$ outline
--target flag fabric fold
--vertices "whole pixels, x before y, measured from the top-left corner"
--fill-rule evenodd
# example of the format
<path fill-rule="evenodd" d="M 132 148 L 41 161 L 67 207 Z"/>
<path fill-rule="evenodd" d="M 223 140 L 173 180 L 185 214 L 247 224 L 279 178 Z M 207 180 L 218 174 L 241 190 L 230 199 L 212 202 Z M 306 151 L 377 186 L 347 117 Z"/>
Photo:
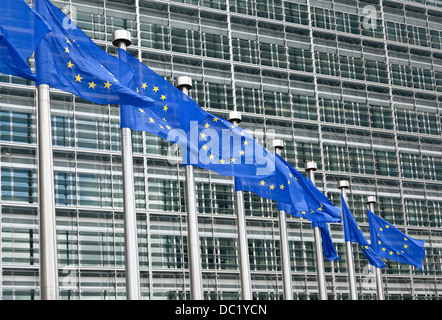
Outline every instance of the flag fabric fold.
<path fill-rule="evenodd" d="M 29 58 L 33 53 L 50 28 L 42 17 L 37 13 L 23 0 L 2 0 L 0 3 L 0 72 L 7 74 L 21 77 L 33 81 L 37 80 L 27 62 Z"/>
<path fill-rule="evenodd" d="M 303 191 L 299 184 L 297 184 L 287 165 L 287 164 L 283 158 L 277 154 L 269 154 L 269 156 L 273 156 L 275 160 L 275 170 L 270 176 L 262 176 L 235 178 L 235 191 L 250 191 L 264 198 L 286 203 L 288 205 L 298 208 L 302 211 L 308 211 L 308 206 L 304 197 Z"/>
<path fill-rule="evenodd" d="M 336 207 L 332 203 L 311 181 L 311 180 L 305 177 L 298 171 L 289 164 L 283 160 L 290 171 L 290 175 L 299 187 L 307 204 L 307 210 L 303 208 L 297 207 L 285 201 L 278 202 L 278 210 L 283 210 L 296 217 L 301 217 L 314 222 L 321 222 L 340 223 L 340 208 Z"/>
<path fill-rule="evenodd" d="M 71 93 L 91 102 L 99 104 L 131 104 L 142 107 L 152 106 L 153 101 L 147 97 L 143 97 L 122 84 L 132 77 L 133 72 L 130 66 L 109 54 L 96 45 L 89 37 L 48 0 L 35 0 L 36 11 L 43 17 L 52 29 L 41 42 L 36 51 L 37 85 L 46 84 L 63 91 Z"/>
<path fill-rule="evenodd" d="M 393 225 L 368 210 L 368 216 L 370 228 L 371 245 L 373 249 L 380 257 L 406 264 L 412 265 L 422 270 L 423 261 L 425 256 L 425 251 L 424 247 L 425 241 L 409 237 Z"/>
<path fill-rule="evenodd" d="M 342 194 L 341 195 L 342 217 L 343 222 L 345 242 L 351 242 L 359 244 L 359 245 L 370 264 L 378 268 L 384 268 L 387 266 L 385 264 L 379 256 L 373 249 L 368 242 L 350 211 Z"/>
<path fill-rule="evenodd" d="M 326 222 L 312 222 L 312 228 L 319 227 L 321 234 L 322 244 L 324 255 L 325 258 L 331 262 L 332 261 L 336 260 L 340 260 L 340 257 L 338 256 L 332 240 L 329 228 Z"/>

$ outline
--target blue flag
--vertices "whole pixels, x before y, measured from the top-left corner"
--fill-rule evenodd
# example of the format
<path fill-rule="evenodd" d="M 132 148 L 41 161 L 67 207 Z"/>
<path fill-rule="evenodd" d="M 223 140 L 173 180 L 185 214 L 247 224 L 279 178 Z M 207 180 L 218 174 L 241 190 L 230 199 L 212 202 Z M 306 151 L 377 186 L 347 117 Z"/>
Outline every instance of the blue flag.
<path fill-rule="evenodd" d="M 300 172 L 293 168 L 290 164 L 286 163 L 291 175 L 302 192 L 307 205 L 307 210 L 296 206 L 285 201 L 278 202 L 278 210 L 284 210 L 294 216 L 304 218 L 313 222 L 333 222 L 340 223 L 340 208 L 336 207 L 332 203 L 310 180 L 303 176 Z"/>
<path fill-rule="evenodd" d="M 338 256 L 333 243 L 329 229 L 327 223 L 323 222 L 312 222 L 312 228 L 319 227 L 319 228 L 321 232 L 322 245 L 325 258 L 331 262 L 332 261 L 336 260 L 340 260 L 339 256 Z"/>
<path fill-rule="evenodd" d="M 127 78 L 124 84 L 139 94 L 151 99 L 155 102 L 151 108 L 161 119 L 165 119 L 170 127 L 174 129 L 181 129 L 186 133 L 190 130 L 193 121 L 199 122 L 205 119 L 208 115 L 197 103 L 180 90 L 156 73 L 142 63 L 125 50 L 118 49 L 120 60 L 128 64 L 133 69 L 133 77 Z M 137 104 L 124 106 L 121 111 L 121 128 L 127 128 L 154 133 L 150 130 L 157 130 L 149 122 L 145 122 L 139 113 L 139 107 Z"/>
<path fill-rule="evenodd" d="M 275 160 L 275 170 L 270 176 L 259 176 L 251 177 L 235 178 L 235 191 L 248 191 L 253 192 L 262 197 L 295 206 L 302 211 L 307 211 L 308 207 L 304 197 L 304 192 L 291 173 L 287 163 L 284 159 L 277 154 L 271 154 Z"/>
<path fill-rule="evenodd" d="M 267 176 L 273 174 L 275 166 L 273 155 L 269 153 L 250 135 L 242 129 L 223 119 L 205 111 L 192 99 L 134 57 L 129 52 L 119 49 L 119 58 L 133 68 L 133 78 L 128 80 L 126 85 L 141 95 L 151 98 L 154 102 L 154 106 L 150 107 L 148 111 L 136 105 L 126 105 L 121 107 L 121 127 L 155 134 L 171 142 L 176 143 L 182 147 L 183 157 L 183 165 L 193 165 L 203 169 L 211 170 L 223 175 L 243 177 Z M 152 114 L 161 119 L 163 123 L 157 122 Z"/>
<path fill-rule="evenodd" d="M 422 270 L 423 261 L 425 254 L 425 249 L 423 248 L 425 241 L 411 238 L 402 232 L 390 223 L 379 217 L 369 210 L 368 209 L 368 214 L 370 229 L 371 245 L 373 249 L 380 257 L 398 262 L 415 266 L 421 270 Z"/>
<path fill-rule="evenodd" d="M 6 74 L 17 76 L 33 81 L 37 80 L 36 79 L 27 61 L 39 44 L 42 39 L 50 29 L 42 17 L 38 14 L 23 0 L 1 0 L 0 5 L 0 71 Z"/>
<path fill-rule="evenodd" d="M 37 85 L 46 84 L 63 91 L 69 92 L 91 102 L 99 104 L 131 104 L 139 106 L 148 107 L 152 105 L 153 101 L 147 97 L 143 97 L 122 84 L 132 77 L 132 70 L 130 66 L 102 50 L 82 31 L 48 0 L 35 0 L 35 7 L 37 11 L 46 21 L 52 29 L 42 41 L 36 51 Z"/>
<path fill-rule="evenodd" d="M 249 134 L 244 130 L 221 118 L 208 113 L 204 120 L 195 123 L 187 134 L 187 152 L 183 154 L 183 161 L 184 165 L 194 165 L 201 168 L 214 171 L 222 175 L 232 176 L 240 178 L 265 178 L 266 176 L 275 175 L 275 170 L 279 170 L 277 166 L 278 161 L 273 154 L 269 152 L 263 147 Z M 278 186 L 282 190 L 288 185 L 280 183 Z M 270 190 L 272 194 L 274 190 Z"/>
<path fill-rule="evenodd" d="M 363 252 L 370 263 L 372 265 L 378 268 L 382 268 L 387 267 L 382 260 L 369 244 L 367 240 L 364 236 L 355 219 L 351 213 L 349 209 L 343 196 L 341 194 L 342 216 L 344 230 L 345 242 L 349 242 L 358 243 Z"/>

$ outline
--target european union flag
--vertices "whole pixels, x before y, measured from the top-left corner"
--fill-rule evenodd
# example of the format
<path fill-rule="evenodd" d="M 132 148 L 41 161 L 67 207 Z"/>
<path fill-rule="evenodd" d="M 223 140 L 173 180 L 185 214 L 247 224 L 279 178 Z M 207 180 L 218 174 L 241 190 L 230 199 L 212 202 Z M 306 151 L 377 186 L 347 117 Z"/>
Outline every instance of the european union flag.
<path fill-rule="evenodd" d="M 274 157 L 275 165 L 275 170 L 271 175 L 263 176 L 255 176 L 239 178 L 235 178 L 235 191 L 248 191 L 253 192 L 264 198 L 282 202 L 295 206 L 301 210 L 307 210 L 307 204 L 304 198 L 303 191 L 291 173 L 285 160 L 277 154 L 269 153 L 269 157 Z"/>
<path fill-rule="evenodd" d="M 366 257 L 372 265 L 378 268 L 382 268 L 387 267 L 382 260 L 369 244 L 367 240 L 364 236 L 354 217 L 353 216 L 350 211 L 343 196 L 341 194 L 342 217 L 344 229 L 345 242 L 349 242 L 358 243 Z"/>
<path fill-rule="evenodd" d="M 201 168 L 214 171 L 222 175 L 251 178 L 262 177 L 273 175 L 276 167 L 274 154 L 269 152 L 263 147 L 249 134 L 244 130 L 225 120 L 207 112 L 207 117 L 203 120 L 195 123 L 187 134 L 187 153 L 183 153 L 183 161 L 184 165 L 194 165 Z M 283 189 L 286 187 L 281 183 L 278 187 Z"/>
<path fill-rule="evenodd" d="M 140 95 L 121 84 L 132 78 L 132 69 L 128 65 L 107 53 L 93 43 L 91 39 L 73 23 L 57 8 L 47 0 L 35 0 L 35 7 L 38 13 L 43 16 L 52 29 L 41 42 L 36 52 L 37 85 L 47 84 L 60 90 L 72 93 L 91 102 L 99 104 L 131 104 L 139 106 L 148 107 L 152 105 L 153 101 Z"/>
<path fill-rule="evenodd" d="M 421 270 L 422 269 L 423 261 L 425 254 L 425 249 L 423 248 L 425 241 L 411 238 L 402 232 L 390 223 L 379 217 L 369 210 L 368 209 L 368 214 L 370 229 L 371 245 L 373 249 L 380 257 L 391 260 L 415 266 Z"/>
<path fill-rule="evenodd" d="M 6 74 L 17 76 L 33 81 L 37 80 L 36 79 L 27 61 L 39 44 L 42 39 L 50 29 L 42 17 L 38 14 L 23 0 L 1 0 L 0 5 L 0 71 Z"/>
<path fill-rule="evenodd" d="M 193 165 L 205 169 L 214 171 L 222 175 L 241 177 L 264 176 L 273 174 L 275 165 L 273 155 L 268 153 L 254 138 L 245 131 L 229 122 L 205 111 L 193 100 L 166 80 L 138 60 L 129 53 L 120 49 L 119 54 L 120 59 L 132 67 L 134 77 L 125 84 L 141 95 L 151 98 L 154 102 L 153 106 L 148 108 L 167 124 L 159 135 L 157 122 L 147 121 L 147 116 L 148 111 L 136 105 L 121 106 L 121 127 L 135 130 L 144 131 L 156 134 L 169 141 L 178 143 L 182 148 L 183 154 L 183 165 Z"/>
<path fill-rule="evenodd" d="M 333 222 L 340 223 L 340 208 L 336 207 L 310 180 L 303 176 L 300 172 L 293 168 L 290 164 L 286 163 L 291 175 L 296 182 L 302 192 L 302 193 L 307 204 L 307 210 L 298 207 L 292 204 L 290 204 L 284 201 L 278 202 L 278 210 L 284 210 L 294 216 L 305 218 L 313 222 Z"/>
<path fill-rule="evenodd" d="M 171 128 L 178 129 L 182 129 L 186 134 L 190 129 L 193 121 L 199 122 L 205 119 L 208 115 L 197 103 L 184 93 L 138 60 L 125 50 L 119 49 L 118 51 L 120 60 L 129 65 L 133 71 L 132 77 L 126 79 L 124 84 L 139 94 L 153 100 L 154 104 L 150 107 L 160 118 L 165 119 Z M 131 111 L 131 109 L 138 110 L 140 106 L 136 104 L 125 106 L 121 112 L 121 128 L 129 128 L 140 131 L 151 132 L 152 129 L 149 123 L 146 123 L 139 119 L 136 114 Z"/>

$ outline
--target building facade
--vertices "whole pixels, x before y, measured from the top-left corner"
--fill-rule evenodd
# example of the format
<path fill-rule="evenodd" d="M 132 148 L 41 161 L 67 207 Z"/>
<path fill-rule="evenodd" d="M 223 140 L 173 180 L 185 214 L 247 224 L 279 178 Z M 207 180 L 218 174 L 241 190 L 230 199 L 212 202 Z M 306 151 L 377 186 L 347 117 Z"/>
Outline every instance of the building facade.
<path fill-rule="evenodd" d="M 283 157 L 302 173 L 307 161 L 317 162 L 316 184 L 336 205 L 340 206 L 339 180 L 349 180 L 348 205 L 369 240 L 366 197 L 377 196 L 376 213 L 413 237 L 426 240 L 426 254 L 422 270 L 387 260 L 383 278 L 386 299 L 441 299 L 442 286 L 442 2 L 438 0 L 391 1 L 383 0 L 226 0 L 62 0 L 51 1 L 67 13 L 88 36 L 109 53 L 117 54 L 112 42 L 112 31 L 123 28 L 131 31 L 133 42 L 128 50 L 156 72 L 173 83 L 178 76 L 187 75 L 193 78 L 192 98 L 208 111 L 225 118 L 234 109 L 243 113 L 241 127 L 250 131 L 266 146 L 275 138 L 284 140 Z M 124 249 L 121 157 L 118 106 L 99 106 L 57 90 L 51 90 L 51 99 L 60 294 L 62 299 L 125 299 Z M 0 299 L 39 299 L 38 173 L 37 169 L 36 90 L 32 82 L 0 74 L 1 228 Z M 156 136 L 133 131 L 134 167 L 142 299 L 189 299 L 184 177 L 184 172 L 174 148 Z M 233 179 L 196 168 L 196 179 L 204 295 L 206 299 L 240 299 L 240 289 Z M 245 201 L 253 298 L 261 300 L 282 298 L 282 277 L 280 268 L 278 214 L 273 202 L 246 191 Z M 294 299 L 317 299 L 318 293 L 314 256 L 313 232 L 310 221 L 288 217 L 288 230 Z M 341 224 L 330 224 L 332 237 L 341 260 L 325 263 L 328 299 L 349 299 L 349 291 L 343 229 Z M 354 255 L 359 299 L 377 299 L 372 271 L 361 250 L 354 245 Z"/>

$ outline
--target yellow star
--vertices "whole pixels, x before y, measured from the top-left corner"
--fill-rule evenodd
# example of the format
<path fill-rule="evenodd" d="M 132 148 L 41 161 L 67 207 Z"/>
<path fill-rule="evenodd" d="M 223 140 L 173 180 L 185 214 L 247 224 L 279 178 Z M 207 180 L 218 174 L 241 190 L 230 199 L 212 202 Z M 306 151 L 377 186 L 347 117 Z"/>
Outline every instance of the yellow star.
<path fill-rule="evenodd" d="M 207 129 L 211 126 L 207 123 L 205 125 L 206 130 Z"/>
<path fill-rule="evenodd" d="M 221 159 L 219 162 L 221 163 L 219 164 L 225 164 L 225 160 Z"/>
<path fill-rule="evenodd" d="M 81 83 L 82 78 L 83 79 L 80 75 L 79 73 L 76 77 L 76 80 L 74 81 Z"/>
<path fill-rule="evenodd" d="M 245 145 L 248 145 L 249 141 L 247 140 L 243 141 L 244 146 Z"/>
<path fill-rule="evenodd" d="M 138 94 L 139 92 L 139 88 L 137 86 L 136 91 Z"/>
<path fill-rule="evenodd" d="M 408 247 L 408 245 L 405 244 L 404 247 L 406 250 Z"/>
<path fill-rule="evenodd" d="M 66 42 L 67 44 L 71 44 L 71 43 L 67 37 L 66 39 L 67 41 Z"/>
<path fill-rule="evenodd" d="M 380 226 L 379 230 L 380 228 L 380 231 L 384 231 L 383 230 Z"/>
<path fill-rule="evenodd" d="M 238 153 L 240 153 L 240 155 L 244 155 L 246 153 L 242 150 Z"/>
<path fill-rule="evenodd" d="M 386 251 L 386 248 L 382 248 L 383 251 Z"/>
<path fill-rule="evenodd" d="M 70 53 L 69 49 L 67 48 L 69 47 L 64 48 L 66 49 L 65 52 L 66 53 Z"/>
<path fill-rule="evenodd" d="M 168 124 L 166 127 L 169 131 L 171 128 Z"/>
<path fill-rule="evenodd" d="M 320 207 L 316 209 L 319 211 L 322 211 L 322 208 Z"/>
<path fill-rule="evenodd" d="M 385 226 L 388 230 L 389 226 L 388 225 Z"/>
<path fill-rule="evenodd" d="M 393 255 L 393 252 L 391 251 L 388 253 L 391 255 Z"/>
<path fill-rule="evenodd" d="M 105 83 L 104 84 L 105 88 L 111 89 L 109 88 L 113 85 L 108 81 Z"/>
<path fill-rule="evenodd" d="M 383 243 L 379 240 L 378 243 L 379 245 Z"/>
<path fill-rule="evenodd" d="M 291 183 L 289 179 L 288 182 L 289 186 Z"/>
<path fill-rule="evenodd" d="M 164 116 L 163 121 L 167 122 L 166 118 Z"/>
<path fill-rule="evenodd" d="M 154 86 L 154 87 L 153 91 L 156 92 L 160 89 L 159 88 Z"/>
<path fill-rule="evenodd" d="M 408 241 L 408 239 L 406 238 L 403 239 L 406 241 Z"/>
<path fill-rule="evenodd" d="M 201 133 L 201 138 L 204 139 L 206 138 L 206 135 L 203 133 Z"/>
<path fill-rule="evenodd" d="M 146 112 L 142 109 L 140 108 L 138 109 L 141 113 L 145 113 Z"/>
<path fill-rule="evenodd" d="M 166 104 L 163 108 L 163 111 L 167 112 L 168 108 Z"/>
<path fill-rule="evenodd" d="M 213 122 L 217 122 L 218 120 L 218 118 L 213 118 Z"/>
<path fill-rule="evenodd" d="M 168 98 L 164 95 L 161 95 L 161 98 L 160 99 L 164 101 L 164 100 Z"/>
<path fill-rule="evenodd" d="M 89 84 L 89 88 L 95 89 L 96 84 L 92 81 L 93 82 L 87 83 Z"/>
<path fill-rule="evenodd" d="M 73 68 L 74 67 L 74 63 L 73 65 L 71 61 L 69 61 L 67 68 Z"/>
<path fill-rule="evenodd" d="M 313 209 L 311 209 L 311 213 L 315 213 Z"/>
<path fill-rule="evenodd" d="M 280 186 L 281 191 L 282 190 L 286 187 L 282 184 Z"/>
<path fill-rule="evenodd" d="M 145 83 L 144 84 L 143 82 L 142 87 L 144 90 L 147 88 L 147 84 Z"/>
<path fill-rule="evenodd" d="M 203 145 L 202 149 L 205 150 L 207 150 L 208 149 L 207 145 Z"/>
<path fill-rule="evenodd" d="M 274 190 L 275 186 L 274 185 L 270 185 L 270 190 Z"/>
<path fill-rule="evenodd" d="M 154 123 L 154 119 L 151 117 L 150 118 L 149 117 L 150 123 Z"/>
<path fill-rule="evenodd" d="M 263 180 L 259 183 L 263 186 L 265 185 L 265 181 Z"/>
<path fill-rule="evenodd" d="M 214 158 L 214 155 L 210 155 L 209 158 L 212 160 L 214 160 L 215 156 Z"/>
<path fill-rule="evenodd" d="M 161 125 L 159 125 L 161 129 L 163 129 L 165 128 Z"/>
<path fill-rule="evenodd" d="M 233 157 L 230 159 L 232 163 L 235 163 L 236 161 L 237 160 Z"/>
<path fill-rule="evenodd" d="M 307 213 L 304 211 L 302 211 L 302 214 L 305 215 Z"/>

